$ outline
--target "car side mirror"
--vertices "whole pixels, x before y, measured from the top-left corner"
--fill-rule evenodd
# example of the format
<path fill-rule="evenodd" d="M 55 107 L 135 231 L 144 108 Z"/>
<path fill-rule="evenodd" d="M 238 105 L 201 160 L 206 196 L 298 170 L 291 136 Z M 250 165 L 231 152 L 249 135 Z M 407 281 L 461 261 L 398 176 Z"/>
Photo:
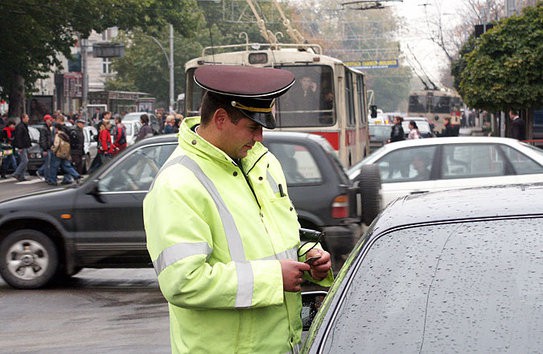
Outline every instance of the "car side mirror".
<path fill-rule="evenodd" d="M 105 203 L 105 202 L 102 197 L 99 188 L 99 180 L 95 179 L 85 184 L 84 189 L 85 187 L 84 192 L 89 195 L 92 195 L 97 201 L 101 203 Z"/>
<path fill-rule="evenodd" d="M 303 331 L 308 331 L 318 311 L 321 307 L 325 297 L 326 297 L 327 293 L 326 291 L 310 291 L 308 292 L 302 292 L 302 307 L 301 316 L 303 327 Z"/>

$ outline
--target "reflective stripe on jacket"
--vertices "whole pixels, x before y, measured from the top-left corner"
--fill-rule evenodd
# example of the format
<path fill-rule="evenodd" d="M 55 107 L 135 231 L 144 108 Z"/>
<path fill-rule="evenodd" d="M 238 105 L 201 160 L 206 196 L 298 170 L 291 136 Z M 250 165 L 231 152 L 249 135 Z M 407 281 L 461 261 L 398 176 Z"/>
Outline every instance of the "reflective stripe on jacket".
<path fill-rule="evenodd" d="M 205 141 L 190 129 L 199 122 L 199 118 L 186 118 L 182 124 L 178 147 L 160 171 L 144 202 L 144 217 L 148 249 L 158 275 L 161 291 L 169 303 L 172 351 L 176 353 L 287 353 L 301 340 L 301 301 L 299 293 L 283 292 L 280 259 L 296 259 L 299 245 L 299 226 L 296 213 L 288 196 L 280 196 L 279 183 L 286 193 L 286 182 L 278 160 L 261 144 L 257 143 L 242 161 L 242 169 L 223 152 Z M 331 279 L 327 279 L 322 285 L 329 285 Z M 251 182 L 252 192 L 246 178 Z"/>

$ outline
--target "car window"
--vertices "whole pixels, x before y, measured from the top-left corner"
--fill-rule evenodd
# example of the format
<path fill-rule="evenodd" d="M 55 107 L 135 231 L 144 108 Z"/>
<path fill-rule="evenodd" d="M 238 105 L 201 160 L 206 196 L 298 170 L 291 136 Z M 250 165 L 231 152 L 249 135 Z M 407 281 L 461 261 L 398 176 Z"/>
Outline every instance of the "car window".
<path fill-rule="evenodd" d="M 541 290 L 541 250 L 543 246 L 542 219 L 514 219 L 414 227 L 396 230 L 380 237 L 363 252 L 364 256 L 353 277 L 347 277 L 349 284 L 340 307 L 334 315 L 334 320 L 323 353 L 358 352 L 362 348 L 369 353 L 383 353 L 404 352 L 408 353 L 471 352 L 538 352 L 541 348 L 540 337 L 543 319 L 540 314 L 543 297 Z"/>
<path fill-rule="evenodd" d="M 456 144 L 454 145 L 444 145 L 443 152 L 442 175 L 444 179 L 501 176 L 505 175 L 507 166 L 497 144 Z"/>
<path fill-rule="evenodd" d="M 430 180 L 430 173 L 432 169 L 436 146 L 422 146 L 420 147 L 394 150 L 381 158 L 376 163 L 379 167 L 382 183 L 388 183 L 408 182 Z"/>
<path fill-rule="evenodd" d="M 305 184 L 318 183 L 322 182 L 322 176 L 317 164 L 309 150 L 305 146 L 297 144 L 281 143 L 270 143 L 266 145 L 271 152 L 278 158 L 283 168 L 286 180 L 288 185 L 295 184 Z"/>
<path fill-rule="evenodd" d="M 174 150 L 177 144 L 164 144 L 147 146 L 135 150 L 121 161 L 102 178 L 99 183 L 99 190 L 102 192 L 142 191 L 147 191 L 156 175 L 161 167 Z"/>
<path fill-rule="evenodd" d="M 543 173 L 543 166 L 534 161 L 527 156 L 513 148 L 502 144 L 501 148 L 511 163 L 514 169 L 516 174 L 538 174 Z"/>

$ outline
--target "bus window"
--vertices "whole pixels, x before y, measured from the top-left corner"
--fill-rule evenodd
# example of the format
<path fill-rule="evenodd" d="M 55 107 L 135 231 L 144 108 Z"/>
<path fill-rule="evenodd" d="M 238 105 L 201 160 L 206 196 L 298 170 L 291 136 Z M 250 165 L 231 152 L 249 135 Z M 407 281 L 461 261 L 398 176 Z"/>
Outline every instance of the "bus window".
<path fill-rule="evenodd" d="M 359 75 L 356 78 L 358 97 L 358 103 L 360 115 L 359 123 L 363 124 L 368 122 L 367 121 L 367 113 L 365 97 L 365 90 L 363 76 Z"/>
<path fill-rule="evenodd" d="M 203 88 L 202 88 L 194 82 L 194 76 L 195 68 L 190 69 L 192 70 L 187 71 L 187 86 L 185 100 L 185 104 L 187 111 L 185 112 L 185 116 L 197 116 L 200 114 L 199 111 L 200 106 L 204 92 Z"/>
<path fill-rule="evenodd" d="M 281 69 L 289 70 L 295 75 L 296 81 L 294 85 L 282 96 L 277 101 L 276 119 L 279 127 L 305 127 L 328 126 L 335 124 L 335 120 L 333 112 L 334 95 L 333 84 L 332 70 L 329 66 L 315 65 L 311 66 L 281 66 Z"/>

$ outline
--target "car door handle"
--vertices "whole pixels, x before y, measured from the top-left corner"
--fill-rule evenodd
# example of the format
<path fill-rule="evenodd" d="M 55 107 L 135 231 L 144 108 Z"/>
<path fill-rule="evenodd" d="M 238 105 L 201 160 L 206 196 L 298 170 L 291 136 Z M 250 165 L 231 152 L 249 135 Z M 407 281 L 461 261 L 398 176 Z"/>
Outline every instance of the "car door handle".
<path fill-rule="evenodd" d="M 409 194 L 423 194 L 428 192 L 430 191 L 414 191 Z"/>

